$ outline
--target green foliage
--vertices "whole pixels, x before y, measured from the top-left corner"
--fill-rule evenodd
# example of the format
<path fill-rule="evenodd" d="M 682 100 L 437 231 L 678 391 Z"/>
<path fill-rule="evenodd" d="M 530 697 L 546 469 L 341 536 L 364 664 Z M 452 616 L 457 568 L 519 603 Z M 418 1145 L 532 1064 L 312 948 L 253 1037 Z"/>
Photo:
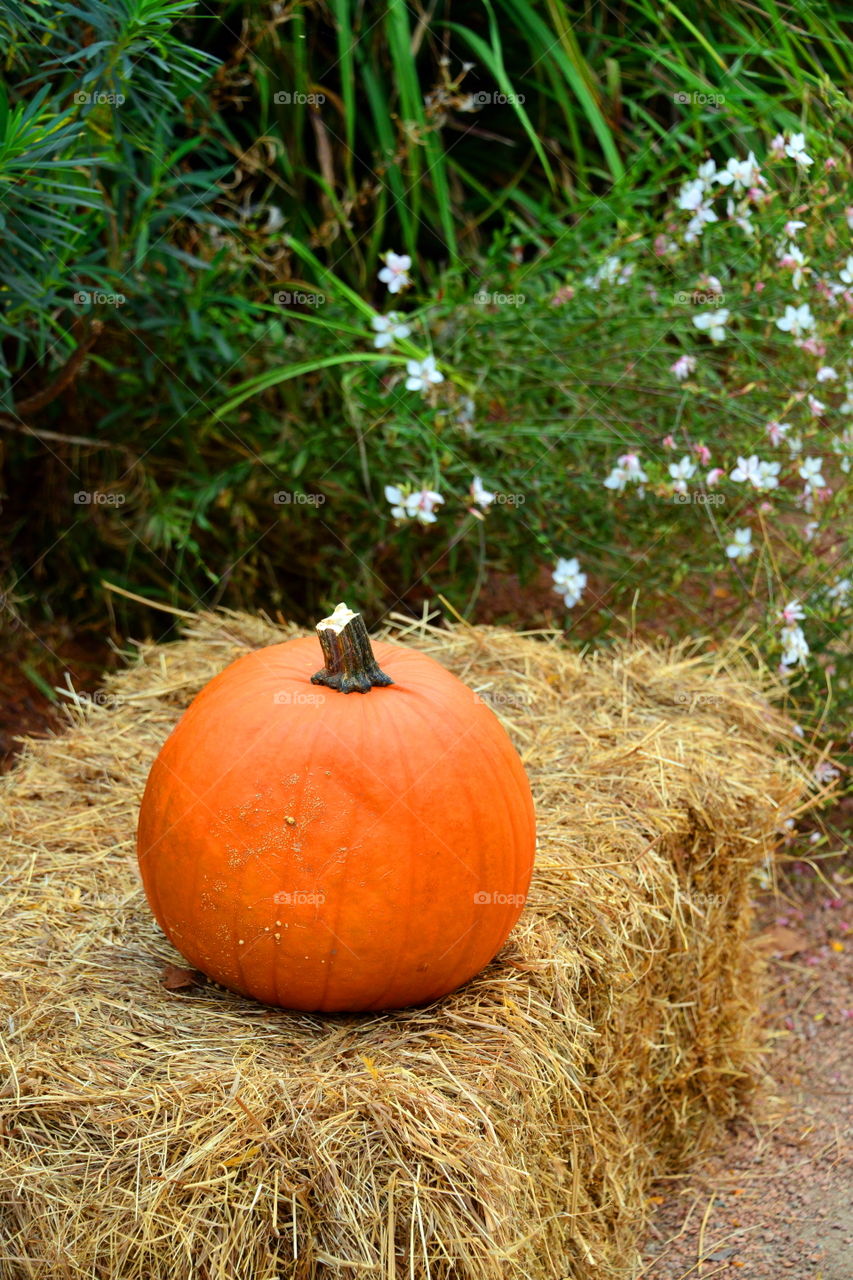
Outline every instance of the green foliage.
<path fill-rule="evenodd" d="M 581 217 L 604 197 L 613 215 L 627 219 L 658 200 L 662 187 L 704 151 L 728 150 L 734 136 L 749 150 L 774 133 L 807 125 L 811 137 L 827 133 L 829 117 L 850 119 L 846 90 L 853 77 L 851 24 L 830 0 L 747 6 L 736 0 L 713 5 L 632 0 L 618 9 L 605 5 L 569 6 L 558 0 L 539 5 L 527 0 L 438 0 L 426 20 L 402 2 L 379 7 L 332 0 L 325 6 L 294 4 L 284 20 L 271 24 L 265 3 L 248 9 L 246 49 L 238 65 L 256 84 L 259 112 L 222 113 L 236 148 L 252 156 L 243 187 L 245 199 L 276 204 L 291 235 L 311 246 L 363 293 L 372 290 L 381 251 L 391 246 L 421 260 L 428 280 L 436 268 L 485 250 L 507 215 L 520 228 Z"/>
<path fill-rule="evenodd" d="M 174 23 L 193 8 L 189 0 L 84 0 L 47 7 L 28 1 L 0 14 L 0 34 L 7 46 L 5 81 L 0 87 L 0 276 L 5 304 L 0 320 L 3 360 L 0 377 L 6 411 L 13 409 L 12 383 L 33 374 L 36 361 L 41 375 L 62 365 L 97 319 L 116 330 L 150 326 L 153 311 L 168 328 L 175 296 L 193 288 L 192 267 L 206 267 L 181 248 L 193 224 L 214 217 L 206 207 L 217 194 L 216 184 L 227 172 L 225 151 L 218 149 L 219 167 L 208 167 L 216 149 L 194 135 L 182 104 L 203 90 L 216 63 L 175 36 Z"/>
<path fill-rule="evenodd" d="M 780 656 L 778 610 L 797 595 L 814 657 L 804 676 L 816 706 L 828 680 L 844 681 L 842 594 L 828 595 L 846 553 L 838 536 L 850 487 L 834 444 L 847 446 L 837 385 L 814 386 L 815 366 L 772 321 L 797 294 L 777 255 L 783 222 L 802 204 L 809 270 L 837 281 L 843 250 L 845 168 L 808 182 L 791 163 L 774 168 L 775 202 L 760 208 L 761 235 L 749 242 L 725 213 L 690 247 L 671 196 L 706 157 L 765 156 L 772 135 L 804 131 L 817 161 L 842 159 L 835 138 L 848 129 L 853 45 L 844 11 L 830 3 L 628 1 L 620 8 L 522 0 L 439 0 L 425 14 L 404 4 L 261 2 L 206 9 L 185 0 L 24 0 L 0 12 L 5 57 L 0 102 L 0 428 L 3 434 L 4 572 L 16 609 L 103 616 L 103 579 L 170 605 L 261 605 L 306 620 L 343 597 L 374 612 L 441 596 L 474 617 L 495 577 L 521 581 L 528 610 L 603 643 L 626 612 L 671 631 L 751 629 L 770 658 Z M 833 494 L 818 511 L 819 535 L 807 539 L 794 462 L 788 457 L 770 518 L 746 487 L 725 486 L 725 504 L 675 503 L 669 465 L 702 444 L 730 471 L 741 453 L 768 456 L 766 421 L 787 417 L 832 473 Z M 716 274 L 733 315 L 726 343 L 712 345 L 693 325 L 691 296 Z M 394 520 L 385 486 L 440 492 L 435 524 Z M 557 557 L 577 557 L 589 579 L 582 609 L 567 613 L 550 577 Z M 606 474 L 627 451 L 639 452 L 648 476 L 645 498 L 604 488 Z M 387 250 L 410 255 L 416 289 L 389 297 L 376 275 Z M 402 311 L 411 334 L 379 351 L 374 345 L 376 311 Z M 445 379 L 423 393 L 406 388 L 407 364 L 434 356 Z M 847 369 L 830 302 L 816 304 L 829 363 Z M 735 528 L 751 528 L 755 553 L 743 563 L 725 555 Z M 697 374 L 679 384 L 669 368 L 680 352 L 698 356 Z M 485 510 L 469 490 L 474 475 L 498 498 Z M 805 411 L 812 393 L 828 403 L 828 424 Z M 124 628 L 150 625 L 126 606 Z"/>

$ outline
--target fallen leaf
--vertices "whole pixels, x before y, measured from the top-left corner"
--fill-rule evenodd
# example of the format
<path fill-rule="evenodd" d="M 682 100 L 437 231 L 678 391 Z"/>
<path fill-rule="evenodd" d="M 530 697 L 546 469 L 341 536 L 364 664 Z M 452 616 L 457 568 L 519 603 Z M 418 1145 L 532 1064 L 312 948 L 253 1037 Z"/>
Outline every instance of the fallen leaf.
<path fill-rule="evenodd" d="M 774 926 L 764 931 L 755 938 L 755 945 L 761 952 L 786 958 L 797 954 L 808 949 L 810 945 L 810 939 L 804 935 L 784 926 Z"/>
<path fill-rule="evenodd" d="M 170 964 L 163 969 L 160 976 L 161 983 L 166 990 L 175 991 L 193 987 L 202 984 L 205 980 L 203 974 L 195 970 Z"/>

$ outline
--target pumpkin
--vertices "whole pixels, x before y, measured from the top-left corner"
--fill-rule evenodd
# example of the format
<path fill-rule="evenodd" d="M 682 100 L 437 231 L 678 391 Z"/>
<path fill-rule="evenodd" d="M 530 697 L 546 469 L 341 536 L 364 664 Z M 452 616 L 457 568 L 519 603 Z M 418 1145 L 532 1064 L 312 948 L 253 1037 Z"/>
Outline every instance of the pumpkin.
<path fill-rule="evenodd" d="M 534 807 L 524 767 L 497 717 L 475 693 L 431 657 L 406 646 L 378 641 L 374 654 L 362 616 L 341 605 L 316 627 L 326 664 L 316 675 L 317 639 L 300 638 L 254 651 L 233 662 L 201 690 L 166 741 L 149 772 L 138 823 L 138 861 L 147 898 L 161 928 L 190 964 L 220 984 L 268 1004 L 306 1011 L 375 1010 L 428 1003 L 465 984 L 495 956 L 521 913 L 531 876 L 535 839 Z"/>

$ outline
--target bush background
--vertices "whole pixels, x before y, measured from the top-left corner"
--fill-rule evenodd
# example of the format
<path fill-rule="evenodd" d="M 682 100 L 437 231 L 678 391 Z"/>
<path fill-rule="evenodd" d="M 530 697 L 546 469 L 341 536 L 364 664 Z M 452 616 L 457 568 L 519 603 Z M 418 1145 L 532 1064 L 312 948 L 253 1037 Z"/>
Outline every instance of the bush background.
<path fill-rule="evenodd" d="M 4 629 L 62 616 L 82 627 L 109 617 L 116 637 L 162 627 L 143 606 L 105 592 L 103 581 L 178 609 L 229 603 L 311 621 L 342 596 L 372 613 L 446 602 L 467 617 L 564 625 L 601 644 L 625 630 L 621 618 L 669 635 L 749 633 L 774 656 L 768 621 L 781 583 L 794 589 L 798 573 L 849 563 L 849 545 L 834 535 L 809 552 L 793 533 L 755 576 L 735 572 L 724 556 L 725 534 L 703 510 L 678 508 L 663 493 L 616 504 L 601 479 L 626 446 L 654 452 L 674 424 L 715 451 L 752 451 L 791 383 L 790 345 L 777 330 L 741 336 L 733 351 L 713 354 L 702 390 L 689 396 L 668 371 L 692 328 L 678 291 L 731 262 L 731 242 L 718 228 L 676 263 L 649 253 L 677 189 L 707 156 L 765 155 L 774 134 L 803 130 L 819 163 L 831 160 L 814 257 L 842 253 L 850 168 L 838 141 L 849 128 L 853 22 L 833 3 L 628 3 L 611 7 L 499 0 L 456 4 L 225 4 L 208 10 L 184 0 L 90 0 L 46 6 L 22 0 L 0 16 L 5 55 L 0 96 L 2 595 Z M 388 248 L 412 256 L 411 347 L 383 363 L 372 347 L 369 313 L 390 301 L 375 277 Z M 813 713 L 845 687 L 843 618 L 827 601 L 812 647 L 828 656 L 803 682 Z M 440 488 L 447 500 L 437 527 L 395 525 L 383 486 L 404 481 Z M 432 348 L 449 371 L 440 399 L 399 394 L 400 361 Z M 557 555 L 579 555 L 590 578 L 586 606 L 570 618 L 553 590 L 549 572 Z M 582 281 L 613 253 L 635 270 L 624 288 L 590 291 Z M 479 520 L 464 498 L 473 473 L 510 498 Z M 738 248 L 742 274 L 767 268 L 768 247 Z M 783 310 L 791 284 L 778 278 L 762 300 Z M 482 290 L 524 300 L 523 305 L 474 302 Z M 839 504 L 826 526 L 843 535 L 846 514 Z M 733 400 L 731 389 L 759 381 L 755 397 Z"/>

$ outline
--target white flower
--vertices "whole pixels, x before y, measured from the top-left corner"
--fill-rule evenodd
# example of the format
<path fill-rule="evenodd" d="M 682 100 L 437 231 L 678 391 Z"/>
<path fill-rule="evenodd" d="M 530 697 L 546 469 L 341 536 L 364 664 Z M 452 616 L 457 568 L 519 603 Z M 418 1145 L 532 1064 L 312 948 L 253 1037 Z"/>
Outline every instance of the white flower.
<path fill-rule="evenodd" d="M 797 231 L 803 228 L 807 225 L 804 221 L 794 220 L 789 220 L 785 225 L 783 229 L 784 233 L 787 237 L 792 238 L 796 236 Z"/>
<path fill-rule="evenodd" d="M 396 340 L 403 339 L 409 336 L 411 332 L 410 328 L 403 322 L 400 313 L 391 312 L 386 315 L 375 314 L 371 319 L 371 327 L 375 331 L 374 348 L 381 349 L 390 345 Z"/>
<path fill-rule="evenodd" d="M 615 466 L 602 483 L 607 488 L 621 492 L 624 490 L 628 479 L 627 473 L 621 467 Z"/>
<path fill-rule="evenodd" d="M 792 287 L 798 291 L 802 283 L 805 258 L 802 252 L 796 244 L 790 242 L 787 247 L 782 249 L 778 254 L 781 266 L 792 270 Z"/>
<path fill-rule="evenodd" d="M 717 172 L 716 177 L 717 182 L 724 186 L 732 185 L 732 190 L 737 194 L 760 184 L 762 180 L 759 167 L 753 153 L 751 151 L 746 160 L 728 159 L 725 170 Z"/>
<path fill-rule="evenodd" d="M 648 477 L 642 468 L 638 455 L 633 453 L 627 453 L 618 458 L 618 463 L 603 482 L 606 487 L 622 492 L 629 481 L 641 485 L 648 481 Z M 640 488 L 640 496 L 643 497 L 643 492 Z"/>
<path fill-rule="evenodd" d="M 761 460 L 754 454 L 747 459 L 738 456 L 738 466 L 731 472 L 730 479 L 736 482 L 749 481 L 757 491 L 761 492 L 778 487 L 778 475 L 781 465 L 777 462 L 769 462 Z"/>
<path fill-rule="evenodd" d="M 703 233 L 705 224 L 712 223 L 718 221 L 718 216 L 710 204 L 702 204 L 697 209 L 687 226 L 684 236 L 685 244 L 693 244 Z"/>
<path fill-rule="evenodd" d="M 838 379 L 838 373 L 832 366 L 822 366 L 817 371 L 815 380 L 819 383 L 823 383 L 836 380 Z"/>
<path fill-rule="evenodd" d="M 786 442 L 788 446 L 789 454 L 792 458 L 798 456 L 802 450 L 802 439 L 799 437 L 789 437 Z"/>
<path fill-rule="evenodd" d="M 735 222 L 746 235 L 752 237 L 755 233 L 755 228 L 751 221 L 752 215 L 752 210 L 747 203 L 742 202 L 736 206 L 733 198 L 728 198 L 726 208 L 727 216 L 735 221 Z"/>
<path fill-rule="evenodd" d="M 790 424 L 772 421 L 767 424 L 766 429 L 768 435 L 773 445 L 778 446 L 782 438 L 786 436 L 790 429 Z"/>
<path fill-rule="evenodd" d="M 799 626 L 783 627 L 781 634 L 781 640 L 783 651 L 781 662 L 784 667 L 794 666 L 801 663 L 805 666 L 805 660 L 809 653 L 809 647 L 802 630 Z"/>
<path fill-rule="evenodd" d="M 673 486 L 674 492 L 681 493 L 687 493 L 687 487 L 686 481 L 692 478 L 696 470 L 696 466 L 686 454 L 677 464 L 673 463 L 668 466 L 669 473 L 673 480 Z"/>
<path fill-rule="evenodd" d="M 483 486 L 480 476 L 474 476 L 469 490 L 472 501 L 481 508 L 486 509 L 495 501 L 496 494 L 488 491 Z"/>
<path fill-rule="evenodd" d="M 805 482 L 807 490 L 813 491 L 824 487 L 825 483 L 822 473 L 822 459 L 813 457 L 805 457 L 797 473 Z"/>
<path fill-rule="evenodd" d="M 607 258 L 595 273 L 584 278 L 583 283 L 596 290 L 604 283 L 620 285 L 626 283 L 634 273 L 634 264 L 622 265 L 621 261 L 616 255 Z"/>
<path fill-rule="evenodd" d="M 679 209 L 687 211 L 694 212 L 705 202 L 705 182 L 700 177 L 684 183 L 681 188 L 676 202 Z"/>
<path fill-rule="evenodd" d="M 835 436 L 830 446 L 832 450 L 840 459 L 840 468 L 845 474 L 849 474 L 853 457 L 853 432 L 848 426 L 839 436 Z"/>
<path fill-rule="evenodd" d="M 683 380 L 696 369 L 696 358 L 690 355 L 684 354 L 677 359 L 670 367 L 670 370 L 678 381 Z"/>
<path fill-rule="evenodd" d="M 716 180 L 717 174 L 716 162 L 712 159 L 709 159 L 701 164 L 697 170 L 698 180 L 708 187 Z"/>
<path fill-rule="evenodd" d="M 624 469 L 629 479 L 636 483 L 640 483 L 647 482 L 648 477 L 642 468 L 638 454 L 630 452 L 619 457 L 618 462 L 619 466 Z"/>
<path fill-rule="evenodd" d="M 839 275 L 840 279 L 847 285 L 853 284 L 853 256 L 847 258 L 845 267 L 840 270 Z"/>
<path fill-rule="evenodd" d="M 587 575 L 580 570 L 578 558 L 565 559 L 559 558 L 555 569 L 552 574 L 555 590 L 562 595 L 567 608 L 573 608 L 579 601 L 587 582 Z"/>
<path fill-rule="evenodd" d="M 754 550 L 752 543 L 752 532 L 750 528 L 736 529 L 732 536 L 732 541 L 726 548 L 726 555 L 733 560 L 747 560 Z"/>
<path fill-rule="evenodd" d="M 805 612 L 797 599 L 793 600 L 780 611 L 779 618 L 787 626 L 793 626 L 798 622 L 805 618 Z"/>
<path fill-rule="evenodd" d="M 776 327 L 785 332 L 789 332 L 795 337 L 799 337 L 805 331 L 813 328 L 815 323 L 814 317 L 807 302 L 796 306 L 786 304 L 784 316 L 775 319 Z"/>
<path fill-rule="evenodd" d="M 434 356 L 428 356 L 423 361 L 411 360 L 407 361 L 406 368 L 408 375 L 405 384 L 406 389 L 426 391 L 431 384 L 438 384 L 444 380 L 444 376 L 437 368 Z"/>
<path fill-rule="evenodd" d="M 770 147 L 769 158 L 774 159 L 781 159 L 785 153 L 785 140 L 783 134 L 778 134 L 771 140 Z"/>
<path fill-rule="evenodd" d="M 808 167 L 813 163 L 813 159 L 805 152 L 805 138 L 803 133 L 792 134 L 785 148 L 785 153 L 789 158 L 793 158 L 800 167 Z"/>
<path fill-rule="evenodd" d="M 387 285 L 388 291 L 393 294 L 400 292 L 411 283 L 408 271 L 412 264 L 410 255 L 399 255 L 391 251 L 384 253 L 382 260 L 387 264 L 378 272 L 378 279 Z"/>
<path fill-rule="evenodd" d="M 803 528 L 803 536 L 806 541 L 811 541 L 813 538 L 819 526 L 819 521 L 808 521 Z"/>
<path fill-rule="evenodd" d="M 434 523 L 437 517 L 434 513 L 434 508 L 445 501 L 437 492 L 425 489 L 413 491 L 406 487 L 386 485 L 384 491 L 386 499 L 392 506 L 391 514 L 396 519 L 415 519 L 424 524 Z"/>
<path fill-rule="evenodd" d="M 846 605 L 848 597 L 851 592 L 851 579 L 847 578 L 837 580 L 835 584 L 828 590 L 828 597 L 833 600 L 837 600 L 840 606 Z"/>
<path fill-rule="evenodd" d="M 693 325 L 701 331 L 707 331 L 711 340 L 717 342 L 724 340 L 725 336 L 725 326 L 728 322 L 730 314 L 728 308 L 721 308 L 715 311 L 700 313 L 693 317 Z"/>
<path fill-rule="evenodd" d="M 781 468 L 781 464 L 777 462 L 768 462 L 763 460 L 759 461 L 758 476 L 758 482 L 756 485 L 759 491 L 764 491 L 778 487 L 778 475 Z"/>
<path fill-rule="evenodd" d="M 761 473 L 759 460 L 756 454 L 746 459 L 738 456 L 737 466 L 731 473 L 729 478 L 733 481 L 738 482 L 750 481 L 756 488 L 759 486 Z"/>
<path fill-rule="evenodd" d="M 809 394 L 807 397 L 807 402 L 810 410 L 814 416 L 819 417 L 826 411 L 826 405 L 813 395 Z"/>

